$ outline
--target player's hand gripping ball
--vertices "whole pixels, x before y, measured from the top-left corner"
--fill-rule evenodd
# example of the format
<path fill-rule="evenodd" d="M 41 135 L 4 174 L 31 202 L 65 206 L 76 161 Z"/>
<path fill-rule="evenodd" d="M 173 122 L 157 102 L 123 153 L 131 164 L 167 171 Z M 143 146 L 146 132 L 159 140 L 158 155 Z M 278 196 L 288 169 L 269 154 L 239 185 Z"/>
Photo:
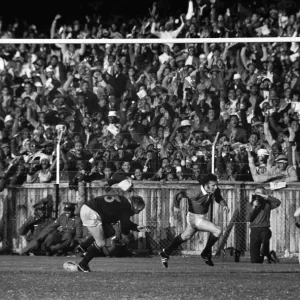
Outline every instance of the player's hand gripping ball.
<path fill-rule="evenodd" d="M 64 269 L 69 272 L 76 272 L 78 271 L 77 266 L 78 266 L 76 262 L 72 261 L 68 261 L 64 263 L 63 266 Z"/>

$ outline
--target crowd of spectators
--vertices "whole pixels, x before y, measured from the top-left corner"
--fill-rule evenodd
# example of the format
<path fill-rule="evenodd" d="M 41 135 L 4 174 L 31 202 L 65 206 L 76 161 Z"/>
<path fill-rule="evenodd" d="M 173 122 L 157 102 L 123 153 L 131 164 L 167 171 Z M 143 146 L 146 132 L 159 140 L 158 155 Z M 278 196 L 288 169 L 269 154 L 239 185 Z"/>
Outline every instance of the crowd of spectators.
<path fill-rule="evenodd" d="M 144 13 L 135 17 L 130 17 L 108 13 L 97 6 L 93 8 L 94 13 L 85 15 L 83 9 L 81 18 L 70 20 L 69 15 L 55 15 L 52 24 L 47 24 L 50 29 L 44 30 L 45 22 L 40 26 L 31 22 L 14 18 L 4 20 L 0 19 L 0 37 L 5 38 L 85 38 L 96 39 L 107 38 L 111 39 L 118 38 L 149 38 L 158 37 L 171 38 L 175 37 L 188 38 L 208 37 L 212 38 L 225 37 L 240 37 L 281 36 L 286 37 L 291 36 L 299 29 L 300 5 L 296 0 L 284 1 L 239 1 L 241 2 L 210 0 L 185 0 L 176 10 L 176 2 L 159 0 L 153 3 L 152 7 L 144 9 Z"/>
<path fill-rule="evenodd" d="M 158 44 L 128 45 L 124 44 L 66 45 L 2 45 L 0 62 L 1 174 L 2 189 L 8 184 L 19 185 L 25 182 L 50 182 L 55 180 L 57 126 L 67 127 L 61 139 L 60 154 L 61 180 L 70 180 L 70 188 L 76 188 L 79 181 L 104 180 L 109 186 L 128 177 L 137 180 L 197 180 L 212 169 L 212 144 L 219 131 L 215 157 L 216 174 L 223 180 L 241 180 L 265 182 L 270 180 L 297 181 L 299 161 L 299 95 L 300 89 L 299 66 L 299 47 L 297 43 L 271 44 L 204 44 L 170 45 Z"/>
<path fill-rule="evenodd" d="M 65 127 L 60 146 L 60 160 L 61 180 L 69 180 L 71 189 L 77 189 L 79 181 L 91 182 L 100 179 L 110 186 L 129 177 L 133 180 L 157 180 L 166 181 L 198 180 L 212 169 L 212 145 L 217 135 L 218 140 L 215 153 L 215 172 L 221 180 L 266 182 L 271 180 L 293 182 L 298 180 L 300 131 L 299 132 L 300 104 L 299 99 L 300 87 L 299 44 L 293 43 L 188 44 L 176 44 L 176 38 L 173 44 L 103 44 L 83 45 L 62 44 L 46 45 L 12 44 L 0 46 L 0 180 L 0 190 L 9 185 L 20 185 L 24 183 L 55 181 L 56 171 L 56 146 L 58 129 Z M 205 8 L 198 10 L 197 5 L 202 1 L 190 2 L 187 15 L 180 16 L 180 21 L 171 17 L 167 23 L 157 22 L 156 5 L 150 11 L 151 18 L 142 26 L 136 26 L 130 31 L 131 37 L 199 37 L 246 36 L 263 27 L 258 35 L 264 34 L 269 29 L 269 35 L 298 36 L 299 14 L 287 16 L 284 10 L 269 9 L 267 19 L 258 14 L 237 23 L 228 9 L 225 16 L 218 15 L 217 22 L 209 22 L 215 19 L 212 5 L 209 10 L 210 19 L 202 18 Z M 105 28 L 100 25 L 91 31 L 87 25 L 82 32 L 80 23 L 69 26 L 56 26 L 61 16 L 56 16 L 51 28 L 51 38 L 60 37 L 122 37 L 128 34 L 112 24 L 105 35 Z M 34 32 L 25 37 L 36 37 Z M 243 22 L 249 22 L 248 26 L 244 26 Z"/>

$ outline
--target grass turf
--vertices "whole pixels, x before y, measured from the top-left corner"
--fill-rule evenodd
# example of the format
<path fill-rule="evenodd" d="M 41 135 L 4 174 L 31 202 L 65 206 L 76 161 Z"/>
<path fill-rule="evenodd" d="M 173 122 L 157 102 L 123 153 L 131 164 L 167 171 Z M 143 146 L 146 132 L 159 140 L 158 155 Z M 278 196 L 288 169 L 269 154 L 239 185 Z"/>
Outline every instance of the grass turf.
<path fill-rule="evenodd" d="M 69 273 L 63 270 L 62 265 L 66 260 L 79 260 L 75 258 L 57 257 L 34 257 L 0 256 L 0 300 L 7 300 L 52 300 L 68 299 L 72 300 L 83 299 L 87 300 L 102 299 L 173 299 L 200 299 L 206 300 L 213 299 L 228 300 L 285 299 L 299 299 L 299 290 L 300 268 L 296 260 L 287 261 L 274 265 L 254 265 L 247 262 L 236 263 L 215 261 L 215 267 L 209 267 L 198 257 L 171 257 L 169 269 L 164 269 L 161 265 L 158 257 L 146 258 L 95 258 L 90 265 L 93 273 Z"/>

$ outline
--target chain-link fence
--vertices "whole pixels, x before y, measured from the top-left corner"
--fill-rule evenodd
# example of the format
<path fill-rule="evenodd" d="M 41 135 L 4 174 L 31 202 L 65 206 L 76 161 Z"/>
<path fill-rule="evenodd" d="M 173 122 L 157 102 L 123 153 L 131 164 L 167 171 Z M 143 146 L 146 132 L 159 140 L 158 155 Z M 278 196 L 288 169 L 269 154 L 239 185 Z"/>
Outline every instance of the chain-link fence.
<path fill-rule="evenodd" d="M 170 183 L 150 182 L 134 182 L 134 189 L 130 192 L 123 192 L 118 188 L 114 188 L 108 192 L 110 194 L 122 194 L 126 196 L 137 195 L 141 196 L 145 199 L 146 207 L 140 214 L 133 217 L 133 221 L 141 225 L 149 226 L 152 232 L 135 233 L 136 241 L 133 245 L 134 249 L 139 252 L 155 253 L 169 244 L 176 236 L 184 231 L 186 224 L 187 203 L 182 201 L 179 215 L 174 213 L 174 197 L 179 190 L 192 188 L 196 183 L 192 182 Z M 208 213 L 206 218 L 211 220 L 223 229 L 223 234 L 214 248 L 214 253 L 219 254 L 225 248 L 232 247 L 239 250 L 242 255 L 249 253 L 250 236 L 249 224 L 246 220 L 247 207 L 256 186 L 258 185 L 247 183 L 228 182 L 220 184 L 221 192 L 229 207 L 230 213 L 226 214 L 217 203 L 213 204 L 212 213 Z M 54 184 L 34 184 L 4 190 L 0 197 L 0 222 L 1 252 L 19 252 L 26 246 L 26 239 L 18 234 L 18 230 L 28 217 L 33 214 L 33 205 L 46 195 L 52 195 L 54 204 L 53 217 L 55 217 L 56 196 Z M 295 225 L 294 212 L 300 205 L 300 187 L 296 184 L 291 184 L 285 189 L 267 192 L 281 201 L 281 206 L 271 212 L 271 224 L 272 236 L 269 247 L 280 253 L 289 253 L 294 254 L 298 253 L 299 230 Z M 77 191 L 70 190 L 67 183 L 61 184 L 59 189 L 58 214 L 62 213 L 63 202 L 78 202 L 77 212 L 82 204 L 93 198 L 107 193 L 103 186 L 99 181 L 92 184 L 80 183 Z M 198 232 L 191 240 L 183 244 L 177 253 L 186 254 L 200 254 L 206 243 L 207 233 Z"/>

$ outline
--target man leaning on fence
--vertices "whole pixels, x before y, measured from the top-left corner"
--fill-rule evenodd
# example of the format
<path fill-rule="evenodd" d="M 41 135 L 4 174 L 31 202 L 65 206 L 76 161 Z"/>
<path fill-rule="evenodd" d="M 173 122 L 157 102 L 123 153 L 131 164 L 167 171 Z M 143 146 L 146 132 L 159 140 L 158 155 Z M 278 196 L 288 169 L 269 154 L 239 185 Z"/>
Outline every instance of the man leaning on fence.
<path fill-rule="evenodd" d="M 281 205 L 281 201 L 274 197 L 266 195 L 265 187 L 259 187 L 255 189 L 254 195 L 252 195 L 250 203 L 248 203 L 247 214 L 247 221 L 250 222 L 250 227 L 251 231 L 250 236 L 250 253 L 251 263 L 263 263 L 265 255 L 267 258 L 269 263 L 278 262 L 275 251 L 270 251 L 269 247 L 270 240 L 272 233 L 270 229 L 270 218 L 271 210 L 275 209 Z"/>
<path fill-rule="evenodd" d="M 28 243 L 26 247 L 22 250 L 21 255 L 27 255 L 31 254 L 38 255 L 46 254 L 44 244 L 50 236 L 46 236 L 43 242 L 39 240 L 39 239 L 46 227 L 54 221 L 54 220 L 51 216 L 53 208 L 53 204 L 52 200 L 49 196 L 44 198 L 34 205 L 34 215 L 29 217 L 25 222 L 20 228 L 19 231 L 20 235 L 25 236 Z"/>

